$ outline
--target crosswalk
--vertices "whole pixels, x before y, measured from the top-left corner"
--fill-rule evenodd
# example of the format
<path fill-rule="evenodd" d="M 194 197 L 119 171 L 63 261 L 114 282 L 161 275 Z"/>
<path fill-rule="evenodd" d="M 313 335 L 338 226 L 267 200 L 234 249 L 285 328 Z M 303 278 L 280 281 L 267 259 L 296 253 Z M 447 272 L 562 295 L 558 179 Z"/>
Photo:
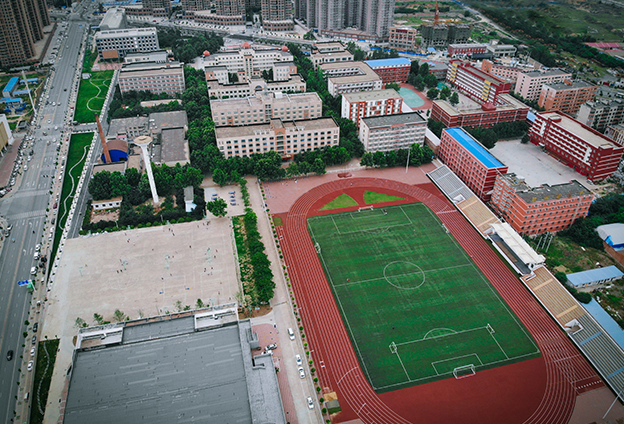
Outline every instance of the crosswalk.
<path fill-rule="evenodd" d="M 38 210 L 26 212 L 19 214 L 12 215 L 7 217 L 9 221 L 10 222 L 14 222 L 19 220 L 37 217 L 45 216 L 46 212 L 45 208 L 40 210 Z"/>

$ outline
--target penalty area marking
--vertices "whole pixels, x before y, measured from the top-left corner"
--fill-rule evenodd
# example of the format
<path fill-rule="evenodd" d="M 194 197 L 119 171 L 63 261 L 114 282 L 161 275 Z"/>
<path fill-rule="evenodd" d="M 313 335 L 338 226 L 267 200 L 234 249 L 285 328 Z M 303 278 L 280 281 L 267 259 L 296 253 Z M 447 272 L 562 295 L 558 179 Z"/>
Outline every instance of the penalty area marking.
<path fill-rule="evenodd" d="M 476 353 L 472 353 L 470 354 L 464 355 L 443 360 L 437 361 L 432 362 L 431 364 L 435 371 L 437 376 L 448 374 L 450 373 L 448 372 L 440 374 L 437 369 L 435 364 L 439 364 L 450 361 L 466 358 L 471 357 L 475 357 L 481 366 L 483 366 L 483 363 L 479 357 Z M 474 365 L 470 363 L 470 366 L 474 367 Z M 462 368 L 460 367 L 455 367 L 454 370 L 458 368 Z"/>

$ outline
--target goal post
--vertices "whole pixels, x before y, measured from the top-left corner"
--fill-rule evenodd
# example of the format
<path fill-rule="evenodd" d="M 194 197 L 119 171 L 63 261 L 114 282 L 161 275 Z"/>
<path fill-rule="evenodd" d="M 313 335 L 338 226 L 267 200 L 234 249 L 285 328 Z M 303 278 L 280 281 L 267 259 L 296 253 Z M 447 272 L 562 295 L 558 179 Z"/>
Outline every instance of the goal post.
<path fill-rule="evenodd" d="M 321 252 L 321 248 L 319 243 L 317 242 L 316 241 L 315 247 L 317 254 L 320 254 Z"/>
<path fill-rule="evenodd" d="M 473 364 L 458 367 L 453 370 L 453 374 L 456 379 L 459 379 L 471 376 L 476 374 L 475 368 Z"/>
<path fill-rule="evenodd" d="M 391 342 L 391 344 L 389 346 L 390 350 L 392 354 L 396 354 L 397 352 L 397 347 L 395 343 L 396 342 Z"/>
<path fill-rule="evenodd" d="M 369 205 L 369 206 L 360 207 L 358 208 L 358 212 L 361 212 L 367 210 L 372 210 L 370 211 L 374 210 L 374 209 L 373 205 Z"/>

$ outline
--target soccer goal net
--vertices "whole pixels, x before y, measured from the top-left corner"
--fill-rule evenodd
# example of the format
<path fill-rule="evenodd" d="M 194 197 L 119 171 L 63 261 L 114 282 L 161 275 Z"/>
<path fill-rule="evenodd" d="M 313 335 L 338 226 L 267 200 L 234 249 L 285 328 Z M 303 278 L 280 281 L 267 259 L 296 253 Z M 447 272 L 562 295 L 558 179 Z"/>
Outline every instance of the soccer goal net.
<path fill-rule="evenodd" d="M 371 206 L 360 207 L 358 208 L 358 212 L 361 212 L 367 210 L 372 210 L 370 211 L 374 210 L 373 205 L 369 205 Z"/>
<path fill-rule="evenodd" d="M 321 248 L 319 243 L 317 242 L 316 241 L 315 247 L 317 254 L 320 254 L 321 252 Z"/>
<path fill-rule="evenodd" d="M 469 365 L 458 367 L 453 370 L 453 374 L 457 380 L 458 379 L 459 379 L 471 376 L 475 374 L 476 373 L 475 368 L 473 364 L 469 364 Z"/>

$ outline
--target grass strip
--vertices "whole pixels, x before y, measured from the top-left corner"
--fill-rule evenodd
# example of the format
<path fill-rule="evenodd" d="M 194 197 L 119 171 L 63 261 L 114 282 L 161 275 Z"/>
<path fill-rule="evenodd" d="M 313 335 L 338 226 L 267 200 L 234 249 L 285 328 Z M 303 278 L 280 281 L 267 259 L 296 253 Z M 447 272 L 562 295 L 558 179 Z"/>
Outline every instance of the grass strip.
<path fill-rule="evenodd" d="M 372 204 L 388 202 L 392 201 L 403 200 L 403 198 L 382 193 L 375 192 L 369 191 L 365 191 L 364 196 L 364 200 L 366 205 Z"/>
<path fill-rule="evenodd" d="M 31 424 L 38 424 L 43 423 L 46 405 L 57 353 L 60 340 L 58 339 L 39 341 L 34 382 L 32 392 L 30 396 L 32 404 L 31 408 L 30 421 Z"/>
<path fill-rule="evenodd" d="M 348 195 L 343 193 L 319 209 L 320 210 L 330 210 L 343 208 L 357 206 L 358 204 L 353 198 Z"/>
<path fill-rule="evenodd" d="M 80 86 L 75 111 L 74 120 L 80 123 L 88 123 L 95 122 L 94 114 L 101 112 L 111 80 L 114 74 L 114 70 L 107 70 L 105 71 L 91 72 L 91 77 L 88 79 L 81 79 Z"/>

